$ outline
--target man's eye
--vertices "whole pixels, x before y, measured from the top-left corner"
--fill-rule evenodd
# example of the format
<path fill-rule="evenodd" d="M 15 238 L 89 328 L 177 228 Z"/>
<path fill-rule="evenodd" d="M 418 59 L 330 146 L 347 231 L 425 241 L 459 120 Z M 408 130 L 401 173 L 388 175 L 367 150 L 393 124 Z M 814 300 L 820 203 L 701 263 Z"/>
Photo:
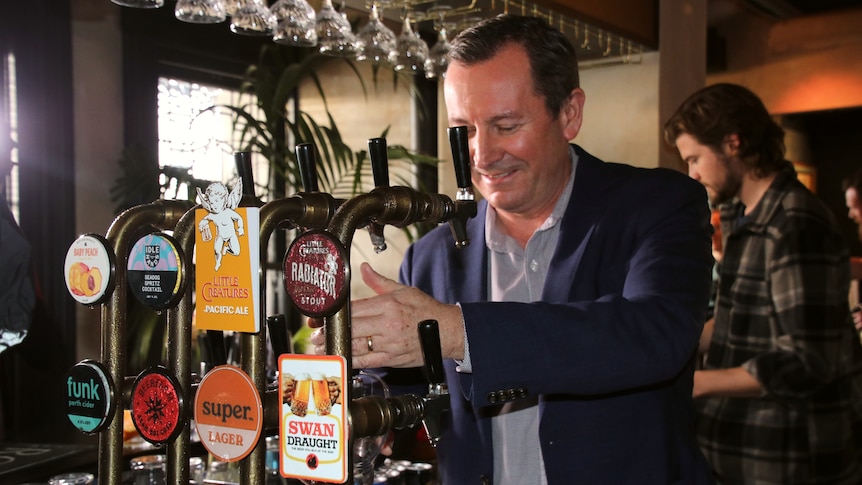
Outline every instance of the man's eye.
<path fill-rule="evenodd" d="M 503 133 L 509 133 L 514 131 L 518 128 L 517 127 L 516 125 L 502 125 L 497 127 L 498 131 L 502 132 Z"/>

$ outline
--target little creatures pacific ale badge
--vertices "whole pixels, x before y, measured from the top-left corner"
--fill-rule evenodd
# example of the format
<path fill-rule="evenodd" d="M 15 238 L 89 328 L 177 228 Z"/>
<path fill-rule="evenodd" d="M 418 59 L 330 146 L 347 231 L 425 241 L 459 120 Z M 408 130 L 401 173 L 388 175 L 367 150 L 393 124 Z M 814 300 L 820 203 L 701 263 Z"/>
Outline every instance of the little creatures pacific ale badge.
<path fill-rule="evenodd" d="M 209 184 L 205 192 L 197 191 L 203 208 L 195 211 L 196 232 L 195 230 L 196 324 L 199 329 L 247 332 L 256 332 L 260 330 L 260 323 L 257 316 L 260 298 L 259 255 L 259 209 L 255 207 L 238 207 L 242 196 L 242 184 L 239 180 L 231 191 L 222 183 Z"/>
<path fill-rule="evenodd" d="M 284 264 L 284 280 L 287 293 L 299 310 L 307 316 L 320 317 L 332 315 L 340 308 L 346 298 L 346 286 L 348 271 L 346 252 L 341 242 L 329 233 L 321 230 L 311 230 L 295 238 L 285 255 Z"/>
<path fill-rule="evenodd" d="M 347 478 L 347 464 L 349 456 L 347 434 L 347 406 L 345 402 L 346 360 L 342 356 L 284 354 L 279 359 L 280 445 L 280 472 L 283 477 L 306 479 L 324 482 L 343 483 Z"/>

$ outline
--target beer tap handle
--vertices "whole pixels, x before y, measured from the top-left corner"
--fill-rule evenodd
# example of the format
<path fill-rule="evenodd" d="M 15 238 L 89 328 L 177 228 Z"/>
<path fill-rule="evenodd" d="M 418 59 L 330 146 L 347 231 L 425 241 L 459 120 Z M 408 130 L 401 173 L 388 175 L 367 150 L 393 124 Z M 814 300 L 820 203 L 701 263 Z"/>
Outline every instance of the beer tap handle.
<path fill-rule="evenodd" d="M 387 146 L 385 138 L 372 138 L 368 140 L 369 157 L 371 164 L 374 183 L 376 188 L 389 187 L 388 160 Z M 387 246 L 384 235 L 384 225 L 372 222 L 367 226 L 375 253 L 379 253 L 385 250 Z"/>
<path fill-rule="evenodd" d="M 424 356 L 426 377 L 430 385 L 434 386 L 445 383 L 445 374 L 443 368 L 442 353 L 439 333 L 438 322 L 430 319 L 421 321 L 418 325 L 420 344 Z"/>
<path fill-rule="evenodd" d="M 462 126 L 448 128 L 449 140 L 453 158 L 458 189 L 455 204 L 455 212 L 448 222 L 457 248 L 463 248 L 471 243 L 467 233 L 466 227 L 468 219 L 476 216 L 477 209 L 471 181 L 471 170 L 467 128 Z"/>
<path fill-rule="evenodd" d="M 305 192 L 319 192 L 316 168 L 316 159 L 315 148 L 312 143 L 302 143 L 295 146 L 295 149 L 302 185 Z"/>
<path fill-rule="evenodd" d="M 235 162 L 238 174 L 243 184 L 244 195 L 254 195 L 253 186 L 253 177 L 251 159 L 251 152 L 235 152 L 234 154 Z"/>
<path fill-rule="evenodd" d="M 445 379 L 438 325 L 437 320 L 423 320 L 418 326 L 421 345 L 425 362 L 425 369 L 429 384 L 428 394 L 423 400 L 422 422 L 431 445 L 436 447 L 441 438 L 441 427 L 442 417 L 450 408 L 450 398 Z"/>
<path fill-rule="evenodd" d="M 207 341 L 210 352 L 211 359 L 211 363 L 213 367 L 227 364 L 227 355 L 224 334 L 221 330 L 207 330 L 206 333 Z"/>
<path fill-rule="evenodd" d="M 291 349 L 290 338 L 287 328 L 285 314 L 279 314 L 266 317 L 266 321 L 273 352 L 277 360 L 280 355 L 292 353 Z"/>
<path fill-rule="evenodd" d="M 256 197 L 251 158 L 251 152 L 235 152 L 234 156 L 237 173 L 242 184 L 243 205 L 258 205 Z"/>
<path fill-rule="evenodd" d="M 372 169 L 375 187 L 388 187 L 390 184 L 389 180 L 387 144 L 385 138 L 373 138 L 368 140 L 369 155 Z"/>
<path fill-rule="evenodd" d="M 457 200 L 473 200 L 474 198 L 472 187 L 469 148 L 467 134 L 467 127 L 462 126 L 448 128 L 448 135 L 455 169 L 456 181 L 458 188 Z"/>

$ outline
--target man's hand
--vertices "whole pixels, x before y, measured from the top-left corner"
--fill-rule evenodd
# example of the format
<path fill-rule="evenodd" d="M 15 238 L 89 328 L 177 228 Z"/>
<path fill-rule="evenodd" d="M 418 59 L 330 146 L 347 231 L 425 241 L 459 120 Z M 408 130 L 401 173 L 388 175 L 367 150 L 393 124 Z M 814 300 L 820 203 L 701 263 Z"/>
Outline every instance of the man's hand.
<path fill-rule="evenodd" d="M 368 263 L 362 263 L 360 270 L 363 281 L 377 296 L 351 301 L 351 318 L 352 338 L 351 347 L 353 368 L 384 367 L 414 367 L 424 365 L 424 360 L 419 341 L 417 326 L 422 320 L 433 319 L 438 321 L 444 358 L 463 358 L 464 345 L 462 316 L 459 306 L 441 303 L 418 289 L 400 284 L 375 272 Z M 320 320 L 310 320 L 309 325 L 317 329 L 310 339 L 316 354 L 325 354 L 325 331 Z"/>

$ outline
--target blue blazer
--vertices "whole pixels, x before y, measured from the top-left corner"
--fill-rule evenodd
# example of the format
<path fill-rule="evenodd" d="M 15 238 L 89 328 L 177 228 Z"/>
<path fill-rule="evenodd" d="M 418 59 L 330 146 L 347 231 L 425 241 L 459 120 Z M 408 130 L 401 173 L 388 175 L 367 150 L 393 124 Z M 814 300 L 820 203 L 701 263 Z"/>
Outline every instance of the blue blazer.
<path fill-rule="evenodd" d="M 489 407 L 527 396 L 538 396 L 540 411 L 540 438 L 548 482 L 552 484 L 709 484 L 709 470 L 697 446 L 693 430 L 692 379 L 697 345 L 704 321 L 711 284 L 711 225 L 704 187 L 681 173 L 665 169 L 645 169 L 601 161 L 575 146 L 579 158 L 571 198 L 561 223 L 559 241 L 551 263 L 541 303 L 486 302 L 488 259 L 484 236 L 486 202 L 479 202 L 479 215 L 467 224 L 471 244 L 461 251 L 455 248 L 448 228 L 440 226 L 408 248 L 400 273 L 401 282 L 420 288 L 441 301 L 462 304 L 473 373 L 457 373 L 453 360 L 444 363 L 453 404 L 437 452 L 444 485 L 494 483 Z"/>

